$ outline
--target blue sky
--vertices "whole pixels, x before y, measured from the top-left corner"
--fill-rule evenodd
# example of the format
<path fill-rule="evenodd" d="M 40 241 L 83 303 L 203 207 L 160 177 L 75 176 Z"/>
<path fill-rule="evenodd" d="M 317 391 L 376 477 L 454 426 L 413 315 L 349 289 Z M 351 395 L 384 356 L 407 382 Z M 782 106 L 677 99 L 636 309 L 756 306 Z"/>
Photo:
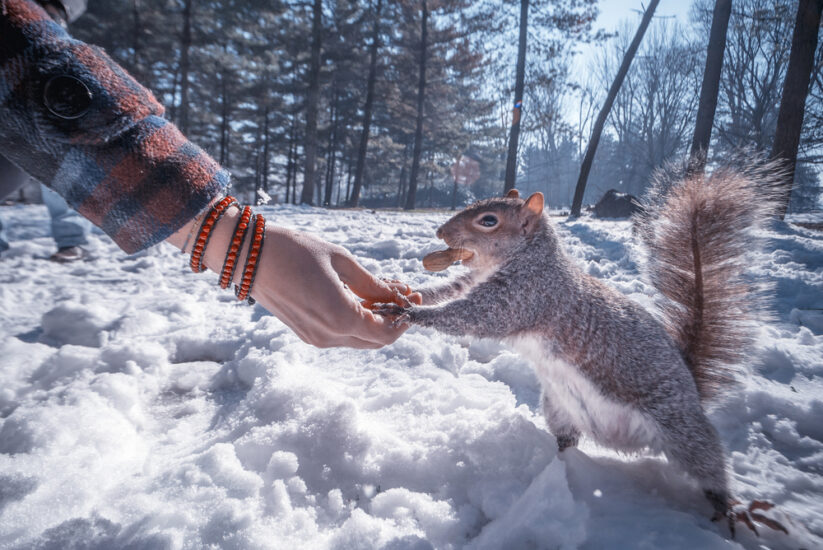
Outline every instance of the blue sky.
<path fill-rule="evenodd" d="M 593 28 L 598 29 L 604 29 L 609 32 L 614 31 L 622 21 L 627 20 L 633 23 L 632 29 L 636 29 L 645 7 L 649 4 L 649 0 L 600 0 L 599 5 L 600 13 Z M 691 0 L 662 0 L 656 10 L 655 17 L 673 16 L 683 23 L 688 23 L 688 15 L 691 4 Z M 579 45 L 578 49 L 581 53 L 576 60 L 575 65 L 579 67 L 585 67 L 596 48 L 602 45 Z"/>
<path fill-rule="evenodd" d="M 633 10 L 643 11 L 645 6 L 649 5 L 649 1 L 642 2 L 639 0 L 603 0 L 599 3 L 600 13 L 596 26 L 608 29 L 614 28 L 619 21 L 628 17 L 639 17 L 639 14 Z M 656 11 L 656 16 L 669 16 L 674 15 L 682 18 L 686 22 L 691 2 L 687 0 L 662 0 Z"/>

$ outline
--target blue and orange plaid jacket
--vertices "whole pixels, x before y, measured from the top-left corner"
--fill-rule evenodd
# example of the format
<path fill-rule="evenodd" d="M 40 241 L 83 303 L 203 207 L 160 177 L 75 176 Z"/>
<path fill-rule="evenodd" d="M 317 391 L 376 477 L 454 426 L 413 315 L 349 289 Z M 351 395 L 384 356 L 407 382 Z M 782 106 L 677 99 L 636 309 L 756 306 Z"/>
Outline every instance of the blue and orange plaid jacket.
<path fill-rule="evenodd" d="M 0 0 L 0 153 L 63 196 L 71 206 L 106 232 L 124 251 L 132 253 L 162 241 L 203 210 L 229 183 L 229 175 L 212 158 L 185 138 L 174 125 L 163 118 L 163 108 L 154 97 L 100 49 L 73 39 L 31 0 Z"/>

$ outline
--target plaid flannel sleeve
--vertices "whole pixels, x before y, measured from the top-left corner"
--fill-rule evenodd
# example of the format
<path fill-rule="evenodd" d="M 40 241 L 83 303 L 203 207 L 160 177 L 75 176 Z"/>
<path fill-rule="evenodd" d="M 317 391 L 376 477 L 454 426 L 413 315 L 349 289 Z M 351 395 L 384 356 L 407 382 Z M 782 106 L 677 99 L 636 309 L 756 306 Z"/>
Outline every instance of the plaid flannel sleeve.
<path fill-rule="evenodd" d="M 100 49 L 73 39 L 31 0 L 0 0 L 0 153 L 62 195 L 72 207 L 101 228 L 126 252 L 132 253 L 162 241 L 203 210 L 229 183 L 229 175 L 212 158 L 185 138 L 174 125 L 163 118 L 163 109 L 148 90 L 140 85 Z"/>

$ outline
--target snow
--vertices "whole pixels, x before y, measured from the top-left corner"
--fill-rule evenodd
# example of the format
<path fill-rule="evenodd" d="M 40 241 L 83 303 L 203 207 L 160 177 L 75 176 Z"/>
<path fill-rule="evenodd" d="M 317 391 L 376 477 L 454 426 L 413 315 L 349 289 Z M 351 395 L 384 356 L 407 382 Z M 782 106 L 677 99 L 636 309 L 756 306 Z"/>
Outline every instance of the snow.
<path fill-rule="evenodd" d="M 539 412 L 539 384 L 528 362 L 500 343 L 412 328 L 394 344 L 380 350 L 317 349 L 307 346 L 264 310 L 245 306 L 217 287 L 214 273 L 192 275 L 180 253 L 165 245 L 128 257 L 100 234 L 92 235 L 90 262 L 62 265 L 45 261 L 51 251 L 46 210 L 37 206 L 2 207 L 12 246 L 0 262 L 0 548 L 151 548 L 427 549 L 572 548 L 821 548 L 823 537 L 823 235 L 784 223 L 764 233 L 766 252 L 752 252 L 751 278 L 773 285 L 774 317 L 758 324 L 757 346 L 738 387 L 709 413 L 728 451 L 733 490 L 740 501 L 767 500 L 777 505 L 768 515 L 787 525 L 789 536 L 761 526 L 759 538 L 739 524 L 735 541 L 724 526 L 710 521 L 711 508 L 695 484 L 661 457 L 618 454 L 587 441 L 560 456 Z M 409 213 L 346 211 L 274 206 L 262 208 L 274 222 L 314 233 L 351 249 L 371 272 L 419 285 L 445 275 L 424 272 L 420 258 L 438 247 L 433 230 L 449 216 L 444 212 Z M 639 273 L 644 258 L 626 221 L 556 220 L 566 247 L 587 272 L 604 279 L 646 307 L 654 307 L 656 294 Z"/>

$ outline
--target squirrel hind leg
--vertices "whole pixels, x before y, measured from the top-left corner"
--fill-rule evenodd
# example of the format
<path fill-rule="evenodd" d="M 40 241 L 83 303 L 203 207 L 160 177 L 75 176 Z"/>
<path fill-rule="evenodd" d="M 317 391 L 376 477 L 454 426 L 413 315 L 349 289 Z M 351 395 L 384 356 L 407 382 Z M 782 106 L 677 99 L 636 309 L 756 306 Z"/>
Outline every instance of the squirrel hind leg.
<path fill-rule="evenodd" d="M 705 495 L 712 505 L 715 511 L 714 519 L 729 518 L 729 496 L 725 454 L 716 431 L 700 409 L 689 413 L 672 415 L 659 423 L 663 435 L 664 451 L 668 458 L 680 466 L 685 472 L 698 481 Z"/>
<path fill-rule="evenodd" d="M 713 507 L 715 512 L 711 521 L 721 521 L 725 518 L 727 522 L 732 538 L 735 538 L 736 531 L 735 528 L 735 520 L 731 508 L 730 498 L 726 492 L 719 493 L 713 490 L 704 490 L 704 495 Z M 757 535 L 757 531 L 752 524 L 751 528 Z"/>
<path fill-rule="evenodd" d="M 541 407 L 548 426 L 550 430 L 557 440 L 558 451 L 562 452 L 568 448 L 572 448 L 577 446 L 581 433 L 579 429 L 572 423 L 567 413 L 559 407 L 546 395 L 545 390 L 541 396 Z"/>

